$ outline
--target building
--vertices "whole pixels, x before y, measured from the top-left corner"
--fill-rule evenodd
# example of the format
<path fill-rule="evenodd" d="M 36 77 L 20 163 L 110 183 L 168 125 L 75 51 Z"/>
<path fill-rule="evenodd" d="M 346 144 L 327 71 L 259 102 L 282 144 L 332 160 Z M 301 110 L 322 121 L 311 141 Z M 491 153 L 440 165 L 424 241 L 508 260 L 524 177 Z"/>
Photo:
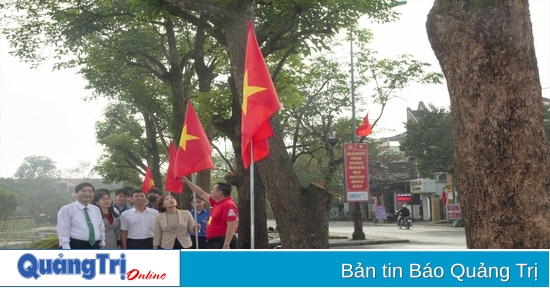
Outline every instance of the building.
<path fill-rule="evenodd" d="M 414 162 L 410 162 L 403 154 L 402 158 L 386 165 L 384 175 L 376 175 L 380 174 L 373 165 L 369 165 L 369 172 L 371 187 L 371 193 L 374 200 L 369 210 L 374 211 L 377 206 L 384 206 L 387 212 L 393 213 L 400 208 L 404 203 L 408 206 L 414 219 L 420 219 L 420 210 L 422 206 L 422 218 L 425 220 L 439 220 L 444 214 L 441 203 L 441 194 L 443 190 L 447 186 L 445 173 L 434 173 L 433 179 L 429 178 L 420 178 L 419 174 L 414 168 Z M 418 105 L 416 110 L 407 107 L 407 121 L 417 121 L 429 112 L 429 108 L 421 101 Z M 406 132 L 390 137 L 379 140 L 386 143 L 391 151 L 399 151 L 399 142 L 406 138 L 407 133 Z"/>

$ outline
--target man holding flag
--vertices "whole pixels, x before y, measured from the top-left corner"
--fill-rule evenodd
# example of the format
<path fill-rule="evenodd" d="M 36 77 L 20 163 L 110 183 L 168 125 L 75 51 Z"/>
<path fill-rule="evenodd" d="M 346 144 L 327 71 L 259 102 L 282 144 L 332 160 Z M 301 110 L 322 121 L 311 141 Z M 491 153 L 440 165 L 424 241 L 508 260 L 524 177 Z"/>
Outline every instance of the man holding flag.
<path fill-rule="evenodd" d="M 206 236 L 209 249 L 237 249 L 237 240 L 235 233 L 236 224 L 238 217 L 238 210 L 231 196 L 231 187 L 229 184 L 222 182 L 218 182 L 213 186 L 210 194 L 207 193 L 198 186 L 190 181 L 187 177 L 182 177 L 182 179 L 196 195 L 202 199 L 207 199 L 212 207 L 212 211 L 206 227 Z"/>
<path fill-rule="evenodd" d="M 231 196 L 231 185 L 221 182 L 215 184 L 211 191 L 211 195 L 207 193 L 198 186 L 190 181 L 187 176 L 200 171 L 215 168 L 210 155 L 212 151 L 211 147 L 197 115 L 190 101 L 188 101 L 187 109 L 181 137 L 174 165 L 174 177 L 182 179 L 199 198 L 208 199 L 212 207 L 212 211 L 207 223 L 206 234 L 209 249 L 237 249 L 237 240 L 235 236 L 235 228 L 238 215 L 238 210 Z M 197 219 L 196 212 L 193 218 Z"/>

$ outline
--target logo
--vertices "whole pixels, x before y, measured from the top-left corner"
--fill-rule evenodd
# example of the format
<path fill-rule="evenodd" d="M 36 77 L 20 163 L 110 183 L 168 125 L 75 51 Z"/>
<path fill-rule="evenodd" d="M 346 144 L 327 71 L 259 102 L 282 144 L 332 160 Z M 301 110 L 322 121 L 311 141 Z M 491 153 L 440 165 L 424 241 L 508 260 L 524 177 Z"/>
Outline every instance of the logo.
<path fill-rule="evenodd" d="M 156 273 L 149 270 L 146 274 L 142 274 L 138 269 L 132 269 L 127 272 L 127 261 L 125 253 L 121 253 L 119 258 L 111 258 L 110 253 L 97 253 L 95 259 L 64 258 L 63 254 L 59 253 L 57 258 L 53 259 L 45 259 L 37 258 L 33 253 L 26 253 L 21 256 L 17 262 L 17 269 L 21 276 L 26 279 L 32 278 L 36 279 L 46 275 L 80 275 L 83 279 L 90 280 L 94 279 L 98 273 L 101 275 L 119 275 L 121 280 L 163 280 L 167 277 L 165 273 Z"/>
<path fill-rule="evenodd" d="M 236 214 L 234 210 L 233 209 L 229 209 L 228 213 L 228 217 L 235 216 L 236 216 Z"/>

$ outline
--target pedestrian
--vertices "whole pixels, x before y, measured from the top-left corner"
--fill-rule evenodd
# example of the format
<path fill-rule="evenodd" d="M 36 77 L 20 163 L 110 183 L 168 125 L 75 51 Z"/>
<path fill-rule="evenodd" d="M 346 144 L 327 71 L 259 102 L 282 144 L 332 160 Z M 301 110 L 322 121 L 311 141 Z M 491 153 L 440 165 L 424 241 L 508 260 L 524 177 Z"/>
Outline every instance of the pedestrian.
<path fill-rule="evenodd" d="M 131 186 L 124 186 L 121 188 L 128 190 L 129 194 L 128 195 L 129 199 L 128 197 L 127 204 L 131 207 L 133 207 L 132 199 L 131 198 L 131 194 L 133 190 L 134 192 L 135 188 Z M 121 213 L 120 215 L 122 215 Z"/>
<path fill-rule="evenodd" d="M 125 188 L 120 188 L 115 191 L 115 202 L 113 205 L 113 207 L 118 214 L 121 215 L 125 211 L 129 210 L 133 207 L 132 206 L 128 204 L 131 195 L 131 191 Z"/>
<path fill-rule="evenodd" d="M 103 222 L 105 227 L 105 249 L 120 249 L 120 216 L 114 209 L 112 204 L 113 202 L 111 198 L 110 191 L 106 189 L 101 188 L 96 190 L 95 195 L 93 200 L 93 204 L 99 207 L 101 211 L 102 215 Z"/>
<path fill-rule="evenodd" d="M 425 220 L 423 218 L 423 205 L 421 202 L 419 208 L 420 221 L 421 221 Z"/>
<path fill-rule="evenodd" d="M 59 244 L 62 249 L 99 249 L 105 247 L 105 228 L 100 209 L 96 206 L 89 204 L 93 201 L 95 188 L 89 183 L 80 183 L 75 188 L 75 195 L 76 201 L 61 207 L 57 215 L 57 232 L 59 239 Z"/>
<path fill-rule="evenodd" d="M 154 225 L 155 217 L 159 214 L 157 210 L 144 206 L 147 200 L 145 192 L 139 189 L 135 189 L 131 195 L 132 202 L 134 207 L 121 215 L 121 249 L 152 249 L 153 247 Z"/>
<path fill-rule="evenodd" d="M 146 205 L 146 207 L 158 210 L 159 201 L 158 200 L 162 195 L 163 197 L 163 193 L 160 189 L 156 188 L 151 188 L 153 189 L 150 189 L 147 195 L 147 200 L 149 201 Z"/>
<path fill-rule="evenodd" d="M 200 225 L 196 225 L 192 216 L 188 210 L 181 210 L 177 209 L 177 200 L 171 195 L 166 195 L 159 198 L 158 211 L 161 213 L 155 218 L 153 248 L 156 249 L 160 248 L 165 249 L 186 249 L 191 248 L 192 244 L 190 233 L 200 230 Z"/>
<path fill-rule="evenodd" d="M 195 222 L 201 225 L 201 228 L 198 233 L 197 238 L 194 233 L 190 234 L 193 244 L 191 248 L 196 250 L 196 243 L 198 237 L 199 249 L 208 249 L 208 244 L 206 240 L 206 236 L 207 224 L 210 216 L 210 212 L 206 209 L 203 208 L 205 203 L 203 199 L 195 195 L 191 195 L 189 199 L 190 203 L 193 208 L 189 211 L 194 218 L 196 210 L 196 217 Z M 194 198 L 196 198 L 194 202 Z"/>
<path fill-rule="evenodd" d="M 223 182 L 216 183 L 212 188 L 210 194 L 207 193 L 198 186 L 191 182 L 185 175 L 182 179 L 199 198 L 208 199 L 212 209 L 206 229 L 206 235 L 209 249 L 237 249 L 237 239 L 235 235 L 236 224 L 238 217 L 238 210 L 231 196 L 231 185 Z"/>

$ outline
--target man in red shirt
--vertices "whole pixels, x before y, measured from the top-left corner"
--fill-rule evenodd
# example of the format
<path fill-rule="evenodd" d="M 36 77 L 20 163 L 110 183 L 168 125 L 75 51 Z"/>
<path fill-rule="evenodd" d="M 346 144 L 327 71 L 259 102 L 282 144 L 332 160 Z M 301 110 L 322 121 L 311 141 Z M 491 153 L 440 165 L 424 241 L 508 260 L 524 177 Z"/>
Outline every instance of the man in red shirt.
<path fill-rule="evenodd" d="M 228 183 L 220 182 L 216 183 L 212 188 L 210 194 L 207 193 L 198 186 L 191 182 L 187 177 L 183 177 L 182 179 L 185 184 L 189 185 L 190 189 L 199 197 L 203 199 L 208 199 L 212 209 L 209 219 L 207 223 L 206 236 L 209 249 L 237 249 L 237 239 L 235 236 L 236 224 L 238 217 L 238 210 L 231 196 L 231 187 Z"/>

